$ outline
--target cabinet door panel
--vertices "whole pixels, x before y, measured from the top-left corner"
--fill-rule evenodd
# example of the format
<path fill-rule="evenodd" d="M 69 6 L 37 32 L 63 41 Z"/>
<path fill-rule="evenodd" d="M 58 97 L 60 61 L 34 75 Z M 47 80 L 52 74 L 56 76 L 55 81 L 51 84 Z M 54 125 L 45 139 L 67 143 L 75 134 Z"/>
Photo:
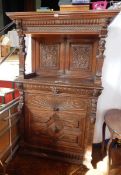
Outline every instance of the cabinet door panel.
<path fill-rule="evenodd" d="M 26 121 L 27 125 L 29 122 L 29 127 L 26 127 L 28 131 L 25 133 L 28 133 L 27 138 L 27 140 L 29 143 L 41 146 L 48 148 L 50 147 L 53 148 L 58 145 L 59 149 L 62 150 L 63 148 L 69 151 L 75 150 L 78 151 L 84 149 L 85 137 L 86 126 L 87 120 L 87 116 L 85 111 L 71 111 L 73 112 L 65 111 L 58 111 L 60 112 L 42 110 L 39 108 L 34 107 L 32 108 L 28 106 L 27 108 L 26 106 Z"/>
<path fill-rule="evenodd" d="M 67 76 L 83 78 L 89 78 L 93 77 L 93 76 L 95 72 L 96 59 L 96 55 L 97 41 L 93 39 L 94 40 L 89 39 L 91 40 L 85 39 L 86 40 L 80 39 L 73 39 L 71 40 L 67 40 L 66 55 L 66 64 L 65 73 Z"/>
<path fill-rule="evenodd" d="M 62 75 L 64 72 L 64 63 L 65 53 L 64 48 L 65 50 L 65 44 L 64 46 L 63 40 L 59 39 L 60 38 L 56 39 L 55 37 L 50 37 L 49 39 L 47 38 L 40 38 L 37 40 L 36 41 L 36 48 L 38 52 L 38 54 L 36 54 L 36 72 L 39 74 L 46 76 L 51 76 Z"/>

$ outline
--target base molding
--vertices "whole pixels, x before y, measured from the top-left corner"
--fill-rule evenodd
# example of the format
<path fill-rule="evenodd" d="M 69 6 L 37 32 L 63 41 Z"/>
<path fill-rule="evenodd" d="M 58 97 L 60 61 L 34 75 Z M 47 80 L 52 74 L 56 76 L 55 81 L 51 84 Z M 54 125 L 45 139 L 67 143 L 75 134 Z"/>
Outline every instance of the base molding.
<path fill-rule="evenodd" d="M 40 157 L 53 159 L 58 160 L 65 162 L 66 162 L 79 165 L 82 164 L 83 157 L 80 153 L 80 155 L 72 152 L 73 153 L 68 152 L 52 151 L 54 150 L 44 148 L 42 147 L 37 147 L 31 146 L 25 143 L 23 143 L 25 144 L 20 146 L 22 146 L 21 149 L 21 153 L 27 155 L 31 155 Z"/>

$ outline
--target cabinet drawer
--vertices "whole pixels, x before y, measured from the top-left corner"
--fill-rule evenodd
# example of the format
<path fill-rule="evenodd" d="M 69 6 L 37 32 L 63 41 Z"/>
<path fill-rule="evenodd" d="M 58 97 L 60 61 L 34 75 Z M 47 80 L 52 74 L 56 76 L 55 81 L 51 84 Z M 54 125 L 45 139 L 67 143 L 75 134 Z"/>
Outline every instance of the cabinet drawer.
<path fill-rule="evenodd" d="M 80 98 L 82 97 L 77 97 L 66 94 L 56 95 L 56 96 L 48 94 L 49 95 L 43 94 L 32 94 L 28 93 L 30 94 L 25 94 L 25 100 L 26 104 L 30 104 L 29 105 L 38 107 L 45 110 L 61 110 L 59 111 L 68 110 L 85 110 L 87 109 L 88 101 L 90 100 L 84 99 Z"/>

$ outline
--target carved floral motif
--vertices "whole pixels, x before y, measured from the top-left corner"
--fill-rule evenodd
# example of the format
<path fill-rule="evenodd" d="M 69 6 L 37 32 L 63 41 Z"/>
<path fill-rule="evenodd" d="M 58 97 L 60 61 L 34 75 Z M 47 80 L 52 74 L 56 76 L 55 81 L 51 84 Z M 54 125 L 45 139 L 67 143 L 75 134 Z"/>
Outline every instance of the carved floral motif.
<path fill-rule="evenodd" d="M 74 98 L 70 96 L 60 96 L 62 97 L 56 96 L 58 97 L 54 96 L 50 96 L 45 94 L 43 95 L 37 95 L 37 96 L 34 94 L 30 94 L 26 95 L 26 96 L 28 103 L 34 106 L 39 106 L 39 108 L 47 108 L 53 110 L 57 109 L 62 110 L 66 110 L 85 109 L 87 108 L 88 103 L 87 99 Z"/>
<path fill-rule="evenodd" d="M 88 69 L 89 67 L 89 62 L 91 50 L 90 46 L 86 45 L 87 46 L 81 45 L 72 45 L 72 61 L 71 66 L 70 64 L 71 69 Z"/>
<path fill-rule="evenodd" d="M 61 93 L 66 93 L 73 94 L 77 95 L 76 94 L 84 96 L 88 96 L 97 97 L 100 95 L 101 91 L 102 88 L 97 89 L 84 87 L 84 88 L 80 86 L 81 87 L 74 87 L 76 88 L 68 87 L 66 85 L 66 87 L 58 85 L 54 86 L 56 85 L 47 85 L 43 84 L 45 85 L 40 84 L 42 85 L 34 84 L 24 84 L 24 89 L 27 91 L 36 90 L 41 91 L 39 90 L 51 91 L 53 95 L 55 94 L 59 94 L 61 97 Z"/>
<path fill-rule="evenodd" d="M 41 66 L 45 68 L 47 67 L 47 68 L 51 67 L 49 68 L 54 67 L 55 69 L 58 65 L 58 63 L 59 57 L 58 59 L 59 54 L 58 45 L 57 44 L 53 45 L 55 44 L 48 45 L 42 44 L 41 47 Z"/>

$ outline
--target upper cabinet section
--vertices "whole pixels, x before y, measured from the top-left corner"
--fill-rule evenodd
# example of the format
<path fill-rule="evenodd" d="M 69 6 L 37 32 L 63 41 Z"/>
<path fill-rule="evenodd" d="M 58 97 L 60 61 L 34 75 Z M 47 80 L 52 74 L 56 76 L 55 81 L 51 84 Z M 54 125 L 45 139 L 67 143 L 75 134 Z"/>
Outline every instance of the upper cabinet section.
<path fill-rule="evenodd" d="M 35 38 L 33 36 L 33 45 L 35 49 L 34 49 L 33 50 L 33 71 L 42 76 L 56 76 L 76 78 L 91 78 L 95 75 L 97 59 L 96 58 L 96 53 L 98 46 L 98 38 L 85 37 L 84 38 L 79 35 L 78 36 L 70 35 L 72 36 L 65 35 L 60 37 L 59 35 L 57 36 L 52 35 L 50 36 L 46 36 Z M 34 50 L 36 50 L 36 52 L 34 52 Z"/>
<path fill-rule="evenodd" d="M 56 76 L 58 78 L 73 78 L 85 79 L 85 81 L 91 80 L 93 84 L 101 85 L 101 80 L 102 68 L 104 57 L 105 44 L 105 40 L 107 36 L 107 27 L 119 11 L 109 10 L 99 11 L 88 10 L 90 11 L 64 12 L 59 11 L 55 12 L 45 12 L 47 13 L 39 12 L 20 12 L 6 13 L 10 18 L 15 21 L 17 29 L 19 36 L 19 42 L 20 46 L 19 57 L 20 62 L 19 67 L 19 79 L 26 79 L 28 75 L 25 74 L 25 59 L 26 55 L 25 36 L 27 34 L 31 34 L 32 42 L 32 46 L 31 50 L 32 56 L 32 75 L 40 75 L 39 78 L 46 77 L 52 77 Z"/>
<path fill-rule="evenodd" d="M 74 33 L 83 34 L 100 34 L 101 30 L 102 30 L 109 24 L 112 19 L 118 12 L 119 11 L 104 10 L 106 11 L 96 11 L 88 10 L 90 11 L 76 12 L 45 12 L 47 13 L 39 12 L 10 12 L 6 13 L 13 21 L 14 19 L 19 29 L 21 27 L 24 32 L 24 33 L 39 34 L 70 34 Z"/>

